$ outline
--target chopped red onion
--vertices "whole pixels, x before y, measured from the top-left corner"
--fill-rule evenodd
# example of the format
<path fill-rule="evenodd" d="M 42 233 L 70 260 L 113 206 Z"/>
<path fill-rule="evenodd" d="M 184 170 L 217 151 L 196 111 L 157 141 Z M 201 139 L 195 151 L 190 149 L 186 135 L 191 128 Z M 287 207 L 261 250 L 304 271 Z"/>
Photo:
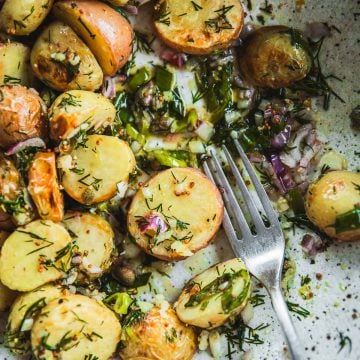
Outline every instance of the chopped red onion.
<path fill-rule="evenodd" d="M 180 53 L 175 50 L 168 48 L 166 48 L 161 51 L 160 56 L 161 59 L 168 62 L 172 65 L 178 68 L 183 68 L 185 65 L 187 59 L 185 54 L 184 53 Z"/>
<path fill-rule="evenodd" d="M 105 76 L 104 78 L 101 92 L 103 96 L 109 99 L 111 99 L 115 98 L 116 94 L 115 79 L 109 76 Z"/>
<path fill-rule="evenodd" d="M 280 185 L 280 190 L 284 193 L 285 193 L 289 190 L 295 187 L 296 185 L 295 181 L 292 178 L 290 174 L 287 170 L 285 166 L 282 162 L 278 154 L 273 154 L 270 156 L 270 160 L 274 170 L 274 172 L 279 181 Z"/>
<path fill-rule="evenodd" d="M 303 250 L 307 255 L 311 257 L 315 257 L 319 252 L 323 252 L 325 248 L 324 244 L 320 238 L 320 237 L 314 234 L 305 234 L 301 242 L 301 245 Z"/>
<path fill-rule="evenodd" d="M 152 236 L 156 234 L 161 234 L 167 231 L 168 229 L 168 225 L 163 219 L 160 214 L 155 213 L 151 213 L 146 215 L 145 214 L 144 218 L 138 221 L 138 225 L 141 232 L 142 233 L 147 233 Z"/>
<path fill-rule="evenodd" d="M 288 142 L 290 138 L 292 129 L 292 126 L 289 124 L 287 124 L 284 129 L 271 140 L 271 147 L 276 149 L 280 149 L 284 147 Z"/>
<path fill-rule="evenodd" d="M 138 7 L 133 5 L 127 4 L 123 6 L 123 9 L 130 14 L 134 15 L 138 15 L 139 9 L 138 11 Z"/>
<path fill-rule="evenodd" d="M 34 137 L 20 142 L 16 144 L 6 151 L 4 155 L 9 156 L 16 154 L 21 151 L 25 149 L 30 147 L 34 147 L 45 148 L 46 146 L 45 141 L 38 137 Z"/>

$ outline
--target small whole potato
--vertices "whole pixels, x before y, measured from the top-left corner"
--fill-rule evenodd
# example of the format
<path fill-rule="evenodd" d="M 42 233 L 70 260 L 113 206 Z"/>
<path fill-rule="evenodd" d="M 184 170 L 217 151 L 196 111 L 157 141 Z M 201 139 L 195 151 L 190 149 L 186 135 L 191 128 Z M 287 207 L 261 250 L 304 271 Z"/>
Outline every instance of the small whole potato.
<path fill-rule="evenodd" d="M 276 88 L 287 87 L 300 80 L 306 77 L 311 68 L 311 57 L 307 50 L 308 45 L 306 40 L 299 31 L 283 26 L 269 26 L 262 27 L 252 33 L 246 40 L 244 47 L 239 55 L 240 72 L 244 79 L 251 85 L 262 87 Z"/>
<path fill-rule="evenodd" d="M 22 86 L 14 85 L 0 86 L 0 147 L 7 148 L 21 141 L 34 137 L 47 138 L 47 133 L 46 118 L 47 110 L 46 105 L 36 91 Z"/>
<path fill-rule="evenodd" d="M 360 174 L 349 171 L 331 171 L 324 175 L 317 181 L 309 186 L 306 197 L 306 213 L 309 219 L 324 232 L 330 237 L 340 241 L 349 241 L 360 240 L 360 228 L 359 224 L 360 202 Z"/>
<path fill-rule="evenodd" d="M 125 338 L 120 354 L 121 359 L 159 359 L 163 360 L 167 359 L 176 360 L 191 360 L 195 353 L 197 346 L 195 333 L 193 329 L 184 325 L 178 318 L 175 312 L 168 303 L 164 301 L 160 306 L 154 306 L 146 315 L 144 319 L 140 322 L 131 326 L 130 328 L 126 328 L 124 332 Z"/>

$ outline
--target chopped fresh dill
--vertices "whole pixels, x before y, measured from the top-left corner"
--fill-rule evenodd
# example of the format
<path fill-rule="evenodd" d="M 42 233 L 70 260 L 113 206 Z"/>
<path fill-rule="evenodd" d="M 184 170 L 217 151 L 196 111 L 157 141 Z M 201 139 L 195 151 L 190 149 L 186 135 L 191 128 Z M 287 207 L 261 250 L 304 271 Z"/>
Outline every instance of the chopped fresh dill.
<path fill-rule="evenodd" d="M 304 308 L 302 307 L 298 304 L 287 301 L 287 303 L 286 301 L 289 311 L 293 312 L 305 318 L 309 316 L 310 314 L 310 312 Z"/>
<path fill-rule="evenodd" d="M 339 332 L 340 341 L 339 346 L 338 354 L 340 352 L 347 346 L 349 347 L 349 351 L 347 352 L 351 353 L 352 349 L 352 341 L 349 336 L 343 336 L 345 335 L 341 332 Z"/>
<path fill-rule="evenodd" d="M 202 7 L 193 1 L 191 1 L 191 2 L 193 6 L 195 11 L 198 11 L 203 9 L 203 7 Z"/>

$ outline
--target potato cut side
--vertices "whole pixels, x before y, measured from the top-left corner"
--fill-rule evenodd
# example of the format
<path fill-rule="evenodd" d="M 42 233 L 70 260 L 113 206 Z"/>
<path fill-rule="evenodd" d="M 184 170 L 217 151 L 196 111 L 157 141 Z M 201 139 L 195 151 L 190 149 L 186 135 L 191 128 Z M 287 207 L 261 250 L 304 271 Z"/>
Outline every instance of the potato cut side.
<path fill-rule="evenodd" d="M 128 229 L 131 235 L 142 249 L 153 256 L 166 260 L 179 260 L 189 256 L 208 245 L 221 225 L 223 214 L 223 203 L 220 192 L 214 184 L 199 170 L 190 168 L 172 168 L 159 173 L 149 180 L 134 196 L 128 215 Z"/>
<path fill-rule="evenodd" d="M 251 292 L 250 285 L 250 275 L 243 262 L 240 259 L 236 258 L 211 267 L 195 277 L 186 285 L 177 302 L 176 307 L 177 314 L 182 321 L 188 324 L 204 328 L 214 328 L 222 325 L 232 316 L 240 313 L 246 304 Z"/>
<path fill-rule="evenodd" d="M 22 354 L 27 352 L 30 348 L 30 331 L 34 320 L 36 316 L 45 305 L 51 301 L 60 297 L 63 296 L 69 295 L 69 291 L 60 286 L 47 285 L 26 293 L 25 293 L 17 297 L 11 308 L 7 322 L 7 328 L 5 338 L 6 345 L 12 349 L 15 353 Z"/>
<path fill-rule="evenodd" d="M 239 0 L 215 0 L 209 1 L 205 0 L 191 1 L 165 0 L 158 0 L 155 5 L 154 18 L 155 29 L 160 38 L 169 46 L 177 50 L 192 54 L 208 54 L 217 50 L 224 49 L 230 46 L 238 37 L 242 28 L 244 20 L 243 8 Z"/>
<path fill-rule="evenodd" d="M 8 42 L 4 43 L 0 43 L 0 85 L 11 84 L 20 84 L 25 86 L 29 86 L 33 85 L 34 77 L 30 69 L 30 49 L 26 46 L 20 43 L 16 42 Z"/>
<path fill-rule="evenodd" d="M 191 360 L 196 352 L 197 344 L 196 334 L 192 328 L 184 325 L 178 318 L 175 312 L 165 300 L 160 306 L 155 306 L 148 312 L 143 320 L 125 331 L 124 335 L 125 339 L 122 343 L 124 345 L 120 351 L 120 356 L 122 360 L 135 359 L 160 359 L 183 360 Z"/>
<path fill-rule="evenodd" d="M 113 76 L 117 70 L 124 66 L 129 58 L 132 50 L 133 32 L 131 25 L 125 18 L 109 6 L 99 1 L 82 1 L 64 0 L 56 2 L 53 8 L 53 12 L 56 17 L 70 25 L 79 36 L 84 40 L 96 57 L 105 75 Z"/>
<path fill-rule="evenodd" d="M 0 29 L 9 34 L 16 35 L 28 35 L 37 29 L 50 11 L 54 1 L 52 0 L 29 0 L 23 1 L 5 0 L 0 12 Z"/>
<path fill-rule="evenodd" d="M 38 359 L 41 353 L 41 359 L 48 360 L 56 359 L 69 360 L 75 360 L 84 359 L 91 354 L 96 358 L 100 360 L 108 360 L 115 351 L 121 335 L 121 326 L 119 321 L 113 312 L 99 302 L 82 295 L 70 295 L 66 297 L 54 300 L 44 307 L 34 323 L 31 332 L 31 339 L 32 349 L 35 356 Z"/>
<path fill-rule="evenodd" d="M 94 91 L 101 86 L 103 79 L 103 73 L 99 65 L 91 51 L 70 27 L 60 22 L 54 22 L 43 30 L 34 45 L 31 52 L 31 66 L 36 76 L 47 85 L 59 91 L 64 91 L 78 89 Z"/>
<path fill-rule="evenodd" d="M 0 279 L 2 283 L 11 289 L 22 291 L 30 291 L 44 284 L 58 279 L 62 277 L 70 264 L 71 245 L 71 237 L 63 226 L 47 220 L 37 220 L 19 228 L 7 238 L 1 250 L 0 265 Z"/>
<path fill-rule="evenodd" d="M 63 171 L 62 183 L 65 190 L 72 198 L 81 203 L 86 204 L 92 204 L 107 200 L 114 196 L 117 190 L 117 184 L 123 182 L 127 183 L 130 173 L 134 170 L 136 164 L 134 156 L 128 144 L 120 139 L 110 136 L 98 135 L 90 135 L 84 143 L 80 146 L 78 145 L 71 153 L 71 164 L 67 168 L 66 161 L 58 160 Z"/>
<path fill-rule="evenodd" d="M 105 219 L 98 215 L 88 213 L 74 212 L 70 212 L 65 215 L 64 221 L 64 225 L 76 241 L 77 251 L 77 256 L 81 257 L 83 261 L 80 266 L 81 274 L 80 281 L 85 275 L 85 278 L 96 278 L 102 275 L 109 267 L 111 263 L 111 257 L 114 247 L 114 234 L 110 225 Z"/>
<path fill-rule="evenodd" d="M 82 129 L 90 130 L 91 129 L 98 130 L 99 128 L 108 126 L 113 122 L 116 114 L 116 109 L 110 100 L 99 94 L 83 90 L 71 90 L 60 95 L 53 103 L 49 111 L 50 131 L 50 135 L 52 139 L 59 141 L 72 138 Z"/>

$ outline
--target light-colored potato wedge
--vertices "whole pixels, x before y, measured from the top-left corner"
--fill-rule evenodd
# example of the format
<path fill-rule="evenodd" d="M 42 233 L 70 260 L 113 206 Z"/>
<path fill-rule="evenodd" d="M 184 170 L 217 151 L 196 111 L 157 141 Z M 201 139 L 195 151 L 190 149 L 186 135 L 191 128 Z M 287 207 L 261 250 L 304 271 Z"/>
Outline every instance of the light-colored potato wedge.
<path fill-rule="evenodd" d="M 1 250 L 0 265 L 0 279 L 3 284 L 11 289 L 21 291 L 30 291 L 51 281 L 57 280 L 63 276 L 70 263 L 71 249 L 72 245 L 70 236 L 63 226 L 47 220 L 37 220 L 15 230 L 6 240 Z"/>
<path fill-rule="evenodd" d="M 185 53 L 201 55 L 211 53 L 217 50 L 228 48 L 238 37 L 242 28 L 244 20 L 243 8 L 239 0 L 199 0 L 195 2 L 189 1 L 167 0 L 158 0 L 155 5 L 154 19 L 155 29 L 159 37 L 169 46 Z"/>
<path fill-rule="evenodd" d="M 103 274 L 103 272 L 107 270 L 111 264 L 111 257 L 114 247 L 114 234 L 110 225 L 105 219 L 98 215 L 88 213 L 74 212 L 70 212 L 65 215 L 63 223 L 65 227 L 71 235 L 76 241 L 76 245 L 77 249 L 76 254 L 81 257 L 83 261 L 80 266 L 81 273 L 80 280 L 97 278 Z"/>
<path fill-rule="evenodd" d="M 14 35 L 28 35 L 37 29 L 49 12 L 53 4 L 53 0 L 5 0 L 0 13 L 0 29 L 5 31 L 6 33 Z"/>
<path fill-rule="evenodd" d="M 99 128 L 108 126 L 115 120 L 116 110 L 112 102 L 100 94 L 82 90 L 73 90 L 61 94 L 53 103 L 49 111 L 50 131 L 50 135 L 52 139 L 59 141 L 72 138 L 82 129 L 90 130 L 91 129 L 98 130 Z"/>
<path fill-rule="evenodd" d="M 125 360 L 132 359 L 160 359 L 183 360 L 191 360 L 196 352 L 197 344 L 196 334 L 192 328 L 184 325 L 178 318 L 175 312 L 165 300 L 160 306 L 154 306 L 146 315 L 143 320 L 127 329 L 124 333 L 125 340 L 122 343 L 122 347 L 120 351 L 120 357 Z"/>
<path fill-rule="evenodd" d="M 90 50 L 71 28 L 63 23 L 56 21 L 43 30 L 34 45 L 31 52 L 31 64 L 33 71 L 37 77 L 47 85 L 59 91 L 64 91 L 76 89 L 80 89 L 94 91 L 101 86 L 103 79 L 103 73 L 98 63 Z"/>
<path fill-rule="evenodd" d="M 26 46 L 21 43 L 17 42 L 10 42 L 0 43 L 0 85 L 13 84 L 20 84 L 26 86 L 32 86 L 34 82 L 34 77 L 31 71 L 30 64 L 30 49 Z"/>
<path fill-rule="evenodd" d="M 37 359 L 41 353 L 41 359 L 48 360 L 56 359 L 71 360 L 84 359 L 91 354 L 99 360 L 108 360 L 115 351 L 121 335 L 121 325 L 115 314 L 109 309 L 100 303 L 83 295 L 70 295 L 66 297 L 54 300 L 44 307 L 35 321 L 31 331 L 31 341 L 33 353 Z M 66 342 L 66 346 L 59 346 L 60 341 Z M 49 346 L 54 347 L 55 351 L 49 350 Z"/>
<path fill-rule="evenodd" d="M 176 304 L 176 311 L 179 318 L 185 323 L 203 328 L 211 329 L 222 325 L 232 316 L 239 314 L 246 304 L 251 292 L 250 281 L 250 275 L 243 262 L 240 259 L 236 258 L 216 265 L 206 270 L 192 279 L 185 287 Z"/>
<path fill-rule="evenodd" d="M 68 295 L 69 291 L 65 287 L 51 285 L 47 285 L 26 293 L 25 293 L 17 297 L 12 306 L 8 317 L 5 338 L 6 345 L 14 352 L 18 354 L 25 354 L 30 348 L 30 331 L 35 317 L 45 305 L 51 301 L 60 297 Z"/>
<path fill-rule="evenodd" d="M 113 5 L 116 6 L 122 6 L 126 5 L 129 1 L 130 0 L 109 0 L 108 2 Z"/>
<path fill-rule="evenodd" d="M 90 135 L 82 145 L 77 145 L 72 151 L 70 155 L 64 155 L 72 157 L 72 165 L 69 167 L 64 167 L 64 161 L 60 158 L 58 162 L 62 164 L 62 183 L 65 190 L 72 198 L 81 203 L 86 204 L 92 204 L 107 200 L 114 196 L 117 190 L 117 184 L 123 182 L 127 182 L 130 174 L 135 169 L 135 158 L 128 144 L 120 139 L 111 136 L 97 135 Z"/>
<path fill-rule="evenodd" d="M 146 252 L 158 258 L 165 260 L 182 260 L 208 245 L 221 225 L 223 214 L 223 203 L 221 195 L 216 186 L 199 170 L 190 168 L 172 168 L 159 173 L 152 178 L 137 192 L 132 201 L 128 216 L 128 229 L 138 245 Z"/>
<path fill-rule="evenodd" d="M 34 157 L 28 172 L 28 178 L 29 182 L 28 187 L 29 192 L 37 208 L 40 218 L 58 222 L 62 220 L 64 213 L 64 202 L 57 178 L 56 162 L 55 153 L 53 152 L 39 152 Z"/>
<path fill-rule="evenodd" d="M 132 45 L 134 36 L 132 27 L 126 19 L 109 6 L 99 1 L 89 1 L 85 0 L 79 1 L 75 0 L 63 0 L 55 3 L 53 10 L 54 15 L 62 21 L 66 22 L 84 40 L 96 57 L 105 75 L 113 76 L 119 69 L 125 65 L 129 58 L 132 50 Z"/>

